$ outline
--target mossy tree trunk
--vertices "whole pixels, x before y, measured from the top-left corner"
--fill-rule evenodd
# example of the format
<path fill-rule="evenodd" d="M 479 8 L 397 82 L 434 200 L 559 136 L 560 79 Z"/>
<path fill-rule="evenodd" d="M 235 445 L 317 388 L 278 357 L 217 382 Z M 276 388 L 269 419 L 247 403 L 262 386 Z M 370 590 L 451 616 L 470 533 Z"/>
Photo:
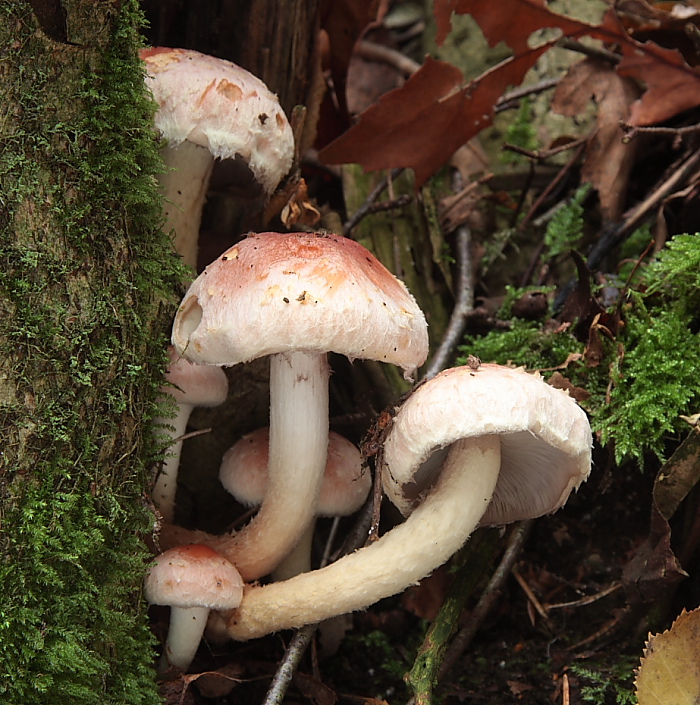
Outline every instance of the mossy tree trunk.
<path fill-rule="evenodd" d="M 136 1 L 43 3 L 6 0 L 0 4 L 0 238 L 0 652 L 0 701 L 6 704 L 155 703 L 159 700 L 151 667 L 153 648 L 139 593 L 147 554 L 138 533 L 149 531 L 151 519 L 144 493 L 153 451 L 148 426 L 164 361 L 165 338 L 180 274 L 166 237 L 160 231 L 161 207 L 153 175 L 161 164 L 152 131 L 152 104 L 143 94 L 143 77 L 137 55 L 140 15 Z"/>

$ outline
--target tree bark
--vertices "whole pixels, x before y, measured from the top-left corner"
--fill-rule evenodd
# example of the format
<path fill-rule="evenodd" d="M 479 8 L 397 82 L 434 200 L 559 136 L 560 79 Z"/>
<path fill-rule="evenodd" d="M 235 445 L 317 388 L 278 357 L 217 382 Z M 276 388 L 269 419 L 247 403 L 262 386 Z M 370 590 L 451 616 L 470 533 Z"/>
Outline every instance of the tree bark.
<path fill-rule="evenodd" d="M 148 425 L 165 361 L 165 338 L 180 281 L 179 266 L 166 236 L 161 233 L 162 211 L 155 179 L 160 163 L 152 126 L 153 106 L 144 95 L 142 68 L 138 59 L 140 12 L 135 0 L 97 3 L 81 0 L 69 3 L 8 0 L 0 4 L 0 94 L 4 97 L 0 119 L 0 596 L 0 699 L 4 703 L 156 703 L 159 699 L 152 670 L 153 640 L 148 629 L 139 590 L 148 556 L 138 534 L 149 530 L 153 519 L 144 496 L 155 451 Z"/>

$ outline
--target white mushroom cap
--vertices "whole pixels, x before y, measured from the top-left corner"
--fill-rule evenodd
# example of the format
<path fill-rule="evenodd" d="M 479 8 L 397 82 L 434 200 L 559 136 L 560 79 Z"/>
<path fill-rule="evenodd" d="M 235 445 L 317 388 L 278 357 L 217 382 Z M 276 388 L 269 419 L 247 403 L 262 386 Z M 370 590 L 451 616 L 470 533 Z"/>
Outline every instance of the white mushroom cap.
<path fill-rule="evenodd" d="M 178 354 L 173 347 L 169 345 L 168 352 L 170 363 L 166 372 L 165 378 L 169 385 L 163 387 L 161 391 L 173 396 L 177 404 L 184 404 L 196 407 L 218 406 L 226 400 L 228 392 L 228 380 L 226 374 L 221 368 L 195 364 Z"/>
<path fill-rule="evenodd" d="M 492 364 L 481 364 L 477 369 L 467 366 L 446 370 L 415 391 L 398 411 L 384 448 L 385 471 L 383 481 L 386 494 L 405 516 L 409 515 L 423 493 L 435 479 L 448 448 L 459 439 L 499 434 L 501 442 L 501 468 L 493 498 L 481 521 L 481 525 L 498 525 L 554 512 L 565 503 L 570 493 L 586 479 L 590 471 L 592 438 L 586 414 L 564 391 L 549 386 L 536 374 Z"/>
<path fill-rule="evenodd" d="M 371 484 L 370 474 L 362 468 L 362 457 L 357 447 L 347 439 L 337 433 L 329 432 L 326 466 L 319 496 L 316 501 L 315 511 L 318 516 L 347 516 L 360 509 L 366 498 Z M 264 497 L 267 483 L 269 428 L 261 428 L 244 436 L 225 453 L 222 459 L 219 476 L 221 483 L 239 502 L 251 506 L 259 505 Z"/>
<path fill-rule="evenodd" d="M 592 439 L 586 416 L 571 398 L 531 374 L 494 365 L 453 369 L 439 374 L 417 389 L 396 413 L 382 450 L 382 476 L 387 493 L 408 518 L 374 542 L 321 569 L 301 574 L 282 582 L 246 589 L 242 602 L 228 622 L 227 631 L 233 638 L 246 639 L 284 628 L 296 627 L 367 606 L 402 590 L 429 574 L 458 550 L 479 523 L 501 523 L 554 511 L 588 474 Z"/>
<path fill-rule="evenodd" d="M 213 365 L 232 365 L 266 355 L 297 350 L 312 353 L 337 352 L 350 358 L 372 359 L 400 365 L 408 377 L 426 360 L 428 349 L 427 326 L 424 315 L 404 285 L 397 279 L 366 249 L 352 240 L 331 234 L 311 233 L 263 233 L 251 235 L 230 249 L 205 269 L 190 287 L 175 318 L 172 341 L 178 351 L 195 362 Z"/>
<path fill-rule="evenodd" d="M 294 141 L 291 127 L 276 97 L 263 82 L 244 69 L 230 62 L 186 49 L 157 47 L 141 51 L 140 57 L 146 64 L 148 74 L 147 83 L 159 105 L 156 117 L 156 127 L 172 147 L 187 141 L 208 149 L 213 157 L 223 159 L 239 156 L 246 162 L 256 180 L 269 195 L 291 168 L 294 152 Z"/>
<path fill-rule="evenodd" d="M 243 587 L 243 582 L 239 573 L 231 563 L 210 548 L 202 545 L 192 544 L 171 549 L 155 558 L 145 582 L 145 597 L 150 604 L 163 605 L 180 608 L 201 607 L 218 610 L 234 609 L 241 602 Z"/>

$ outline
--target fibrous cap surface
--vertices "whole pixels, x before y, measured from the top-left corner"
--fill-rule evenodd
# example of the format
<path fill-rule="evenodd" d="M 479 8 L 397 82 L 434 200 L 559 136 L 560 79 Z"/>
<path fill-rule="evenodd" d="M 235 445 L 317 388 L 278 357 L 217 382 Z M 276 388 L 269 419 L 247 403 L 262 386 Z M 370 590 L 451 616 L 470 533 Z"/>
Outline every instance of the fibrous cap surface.
<path fill-rule="evenodd" d="M 208 547 L 195 544 L 170 549 L 155 558 L 145 582 L 145 595 L 148 603 L 176 607 L 206 607 L 210 609 L 233 609 L 239 605 L 243 595 L 243 580 L 233 564 Z"/>
<path fill-rule="evenodd" d="M 231 365 L 271 354 L 298 351 L 313 353 L 337 352 L 350 358 L 371 359 L 399 365 L 408 376 L 426 360 L 428 349 L 427 326 L 424 315 L 404 285 L 389 272 L 369 251 L 356 242 L 336 235 L 320 233 L 262 233 L 251 235 L 230 249 L 205 269 L 190 287 L 177 313 L 173 327 L 172 341 L 177 351 L 194 362 L 213 365 Z"/>
<path fill-rule="evenodd" d="M 208 149 L 215 158 L 225 159 L 240 156 L 248 165 L 255 178 L 267 193 L 271 193 L 290 169 L 294 153 L 294 140 L 290 125 L 276 97 L 261 80 L 236 64 L 191 50 L 157 47 L 143 50 L 140 55 L 147 68 L 147 83 L 159 106 L 155 119 L 156 127 L 172 148 L 187 140 Z"/>
<path fill-rule="evenodd" d="M 316 502 L 316 514 L 320 516 L 347 516 L 358 510 L 365 501 L 371 485 L 370 473 L 362 467 L 362 459 L 359 449 L 347 439 L 334 432 L 329 432 L 327 460 L 320 492 Z M 262 502 L 267 485 L 268 452 L 269 444 L 269 428 L 262 428 L 245 435 L 223 455 L 219 476 L 221 483 L 241 503 L 254 507 Z"/>

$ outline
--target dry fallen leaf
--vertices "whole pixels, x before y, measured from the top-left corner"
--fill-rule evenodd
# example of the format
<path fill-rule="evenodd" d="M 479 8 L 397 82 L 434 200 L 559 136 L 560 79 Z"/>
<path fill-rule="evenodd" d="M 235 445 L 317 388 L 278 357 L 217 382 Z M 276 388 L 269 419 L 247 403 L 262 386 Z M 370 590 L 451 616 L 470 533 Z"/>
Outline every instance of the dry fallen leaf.
<path fill-rule="evenodd" d="M 636 126 L 648 125 L 668 119 L 682 111 L 700 104 L 700 73 L 687 64 L 679 51 L 666 49 L 650 41 L 642 43 L 631 37 L 611 7 L 599 25 L 588 24 L 551 12 L 541 0 L 502 0 L 498 4 L 485 0 L 435 0 L 435 12 L 439 36 L 446 36 L 452 12 L 469 13 L 479 25 L 491 46 L 503 40 L 515 54 L 464 86 L 459 70 L 449 64 L 429 59 L 402 87 L 388 93 L 362 114 L 356 124 L 320 152 L 321 161 L 332 164 L 359 163 L 367 171 L 396 167 L 414 168 L 416 187 L 420 187 L 435 171 L 447 162 L 456 149 L 492 123 L 496 102 L 509 86 L 519 85 L 527 72 L 543 54 L 556 44 L 556 39 L 533 48 L 529 44 L 531 33 L 546 27 L 559 29 L 563 36 L 573 40 L 588 36 L 618 47 L 622 58 L 616 68 L 618 76 L 639 81 L 646 89 L 640 98 L 631 104 L 629 122 Z"/>
<path fill-rule="evenodd" d="M 621 216 L 625 200 L 626 188 L 639 141 L 626 142 L 619 122 L 628 122 L 630 115 L 630 106 L 640 93 L 633 81 L 621 77 L 611 65 L 589 58 L 573 65 L 564 78 L 559 83 L 553 96 L 552 111 L 572 117 L 583 114 L 592 98 L 597 104 L 597 128 L 587 147 L 581 176 L 582 181 L 591 183 L 598 192 L 604 219 L 610 221 L 617 221 Z"/>
<path fill-rule="evenodd" d="M 684 610 L 668 631 L 649 637 L 641 664 L 637 672 L 635 683 L 639 705 L 693 705 L 700 702 L 700 660 L 697 655 L 700 651 L 700 610 L 696 609 L 689 613 Z"/>

